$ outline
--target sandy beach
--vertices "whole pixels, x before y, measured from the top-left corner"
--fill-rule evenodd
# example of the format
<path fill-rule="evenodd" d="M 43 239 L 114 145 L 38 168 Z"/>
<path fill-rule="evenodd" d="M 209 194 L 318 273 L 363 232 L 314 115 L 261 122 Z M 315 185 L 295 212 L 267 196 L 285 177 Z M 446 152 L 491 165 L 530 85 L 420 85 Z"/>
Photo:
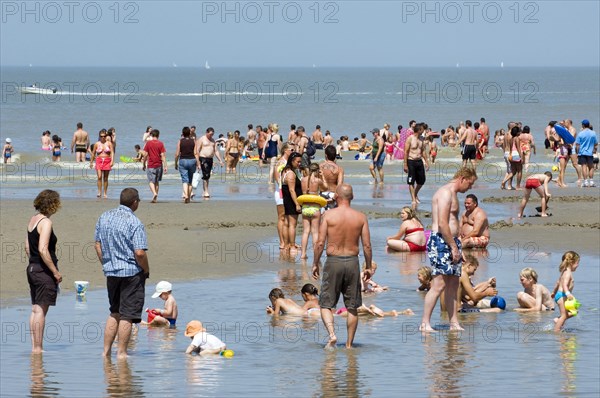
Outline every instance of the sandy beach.
<path fill-rule="evenodd" d="M 275 209 L 272 200 L 258 200 L 198 201 L 189 205 L 184 205 L 171 199 L 157 204 L 143 202 L 136 214 L 147 227 L 151 273 L 149 285 L 165 278 L 174 281 L 237 276 L 262 270 L 280 268 Z M 600 231 L 600 208 L 597 188 L 582 189 L 575 186 L 559 190 L 553 183 L 550 189 L 553 195 L 549 212 L 554 215 L 547 218 L 529 217 L 517 221 L 515 214 L 507 214 L 491 224 L 491 236 L 490 251 L 508 249 L 516 243 L 523 245 L 532 242 L 529 247 L 532 252 L 563 251 L 573 249 L 597 256 Z M 94 249 L 94 229 L 98 216 L 104 211 L 117 206 L 117 200 L 87 200 L 65 199 L 61 211 L 52 217 L 59 242 L 59 267 L 64 278 L 61 289 L 72 292 L 74 280 L 90 280 L 90 289 L 104 288 L 105 279 Z M 10 305 L 11 299 L 27 297 L 29 290 L 25 274 L 27 260 L 24 250 L 25 227 L 33 212 L 31 200 L 3 200 L 0 207 L 2 250 L 2 265 L 0 271 L 0 286 L 2 306 Z M 519 203 L 523 191 L 504 191 L 488 185 L 472 190 L 479 198 L 481 208 Z M 375 205 L 357 206 L 371 219 L 390 219 L 390 226 L 398 225 L 398 212 L 403 203 L 399 203 L 397 208 L 381 207 Z M 342 161 L 348 175 L 366 175 L 366 163 Z M 431 223 L 428 204 L 419 208 L 419 214 L 426 227 Z M 525 213 L 533 214 L 540 201 L 534 192 Z M 388 173 L 398 172 L 402 163 L 385 165 Z M 367 179 L 350 177 L 349 182 L 366 186 Z M 301 227 L 299 222 L 297 242 L 300 242 Z M 446 153 L 447 161 L 454 156 Z M 376 258 L 386 253 L 374 253 Z M 137 187 L 144 193 L 144 188 Z"/>

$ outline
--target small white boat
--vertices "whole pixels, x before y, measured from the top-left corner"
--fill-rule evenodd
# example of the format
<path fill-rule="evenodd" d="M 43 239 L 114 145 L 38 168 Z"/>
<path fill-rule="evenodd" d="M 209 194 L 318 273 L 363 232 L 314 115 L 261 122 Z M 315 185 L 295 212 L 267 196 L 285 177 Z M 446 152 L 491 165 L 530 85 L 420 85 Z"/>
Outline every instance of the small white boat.
<path fill-rule="evenodd" d="M 210 69 L 210 67 L 208 63 L 208 61 L 206 61 L 205 64 L 205 69 Z"/>
<path fill-rule="evenodd" d="M 51 94 L 56 94 L 58 89 L 54 88 L 45 88 L 37 87 L 36 85 L 32 85 L 32 86 L 21 87 L 20 90 L 22 94 L 42 94 L 46 95 Z"/>

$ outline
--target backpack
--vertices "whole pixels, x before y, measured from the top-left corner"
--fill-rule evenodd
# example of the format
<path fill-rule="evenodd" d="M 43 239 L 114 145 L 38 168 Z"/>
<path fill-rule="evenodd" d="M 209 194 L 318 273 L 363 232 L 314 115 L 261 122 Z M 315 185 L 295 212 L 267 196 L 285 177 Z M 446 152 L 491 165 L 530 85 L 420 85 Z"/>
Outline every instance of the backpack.
<path fill-rule="evenodd" d="M 316 147 L 312 139 L 308 139 L 308 142 L 305 149 L 306 154 L 311 158 L 316 155 Z"/>

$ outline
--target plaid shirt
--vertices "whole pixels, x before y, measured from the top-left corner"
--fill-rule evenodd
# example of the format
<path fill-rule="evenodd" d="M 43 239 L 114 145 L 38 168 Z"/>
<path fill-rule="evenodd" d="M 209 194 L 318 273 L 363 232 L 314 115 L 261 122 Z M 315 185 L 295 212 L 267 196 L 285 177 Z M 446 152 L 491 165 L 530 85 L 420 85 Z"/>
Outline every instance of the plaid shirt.
<path fill-rule="evenodd" d="M 147 239 L 144 226 L 129 207 L 121 205 L 118 208 L 107 211 L 102 214 L 98 220 L 95 230 L 95 241 L 101 243 L 103 269 L 105 276 L 122 277 L 127 277 L 135 275 L 142 271 L 142 268 L 138 266 L 135 256 L 135 250 L 147 250 Z"/>

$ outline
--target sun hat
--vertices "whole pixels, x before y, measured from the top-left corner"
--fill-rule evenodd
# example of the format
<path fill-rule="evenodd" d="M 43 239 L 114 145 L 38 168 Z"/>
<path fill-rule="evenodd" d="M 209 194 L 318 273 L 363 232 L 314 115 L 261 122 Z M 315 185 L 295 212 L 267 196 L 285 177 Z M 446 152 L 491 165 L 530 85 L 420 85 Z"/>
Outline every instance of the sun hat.
<path fill-rule="evenodd" d="M 152 298 L 157 298 L 163 293 L 172 291 L 172 284 L 166 281 L 160 281 L 156 286 L 155 292 L 152 296 Z"/>
<path fill-rule="evenodd" d="M 381 131 L 377 128 L 375 128 L 371 130 L 372 135 L 373 134 L 378 133 Z"/>
<path fill-rule="evenodd" d="M 12 142 L 11 138 L 6 138 L 5 142 L 8 143 L 12 143 Z"/>
<path fill-rule="evenodd" d="M 191 320 L 186 326 L 186 328 L 184 334 L 187 337 L 192 337 L 201 332 L 202 332 L 206 331 L 201 322 L 197 320 Z"/>

